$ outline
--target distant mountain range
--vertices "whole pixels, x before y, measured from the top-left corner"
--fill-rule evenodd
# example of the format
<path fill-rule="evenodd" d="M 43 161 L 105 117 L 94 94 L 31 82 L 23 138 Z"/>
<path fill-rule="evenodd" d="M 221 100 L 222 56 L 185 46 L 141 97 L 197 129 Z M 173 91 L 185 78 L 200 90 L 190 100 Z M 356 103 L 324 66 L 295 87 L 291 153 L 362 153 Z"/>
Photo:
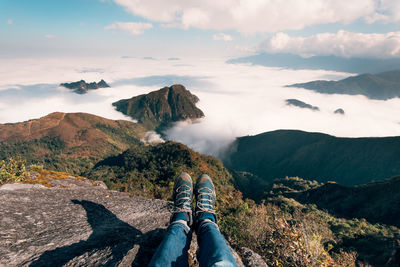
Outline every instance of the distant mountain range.
<path fill-rule="evenodd" d="M 289 87 L 296 87 L 303 88 L 326 94 L 337 94 L 360 95 L 364 95 L 371 99 L 385 100 L 397 97 L 400 97 L 400 69 L 395 71 L 384 72 L 375 75 L 371 74 L 364 74 L 348 78 L 338 81 L 327 81 L 321 80 L 304 83 L 300 83 L 287 86 Z"/>
<path fill-rule="evenodd" d="M 377 73 L 400 69 L 400 59 L 395 58 L 389 59 L 346 58 L 334 56 L 316 56 L 305 58 L 298 55 L 290 54 L 272 54 L 263 53 L 255 55 L 228 60 L 227 63 L 235 64 L 242 63 L 249 63 L 255 65 L 259 65 L 271 67 L 277 67 L 295 69 L 320 69 L 362 74 L 360 73 Z"/>
<path fill-rule="evenodd" d="M 302 108 L 310 109 L 315 111 L 319 111 L 319 108 L 317 106 L 313 106 L 302 101 L 295 99 L 286 99 L 285 101 L 287 105 L 292 106 L 294 106 Z"/>
<path fill-rule="evenodd" d="M 69 83 L 62 83 L 59 85 L 72 90 L 76 93 L 80 94 L 84 94 L 88 92 L 89 90 L 93 90 L 101 88 L 105 88 L 110 87 L 104 80 L 101 80 L 101 81 L 97 83 L 95 82 L 87 83 L 83 80 L 80 80 L 80 81 Z"/>
<path fill-rule="evenodd" d="M 298 176 L 310 180 L 315 180 L 320 182 L 335 181 L 344 185 L 356 185 L 386 179 L 400 174 L 400 137 L 364 138 L 340 138 L 320 133 L 311 133 L 294 130 L 277 130 L 279 131 L 268 132 L 254 136 L 239 137 L 232 146 L 232 152 L 224 162 L 234 171 L 243 171 L 253 173 L 268 183 L 277 178 Z"/>
<path fill-rule="evenodd" d="M 143 124 L 148 129 L 158 129 L 166 126 L 173 122 L 189 119 L 195 119 L 204 117 L 204 113 L 196 107 L 196 103 L 199 101 L 198 97 L 194 95 L 182 85 L 177 84 L 169 87 L 165 87 L 157 91 L 155 91 L 128 99 L 121 100 L 113 103 L 117 110 Z"/>

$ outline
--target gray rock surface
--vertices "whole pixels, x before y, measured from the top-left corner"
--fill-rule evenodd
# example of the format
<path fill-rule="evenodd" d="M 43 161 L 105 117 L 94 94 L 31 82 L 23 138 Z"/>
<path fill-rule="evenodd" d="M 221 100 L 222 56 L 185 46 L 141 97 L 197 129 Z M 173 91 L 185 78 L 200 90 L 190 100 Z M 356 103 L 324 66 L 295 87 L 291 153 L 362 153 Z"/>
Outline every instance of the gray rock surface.
<path fill-rule="evenodd" d="M 241 248 L 242 259 L 245 266 L 252 267 L 268 267 L 268 266 L 259 254 L 256 253 L 252 250 L 248 248 L 244 247 Z"/>
<path fill-rule="evenodd" d="M 0 266 L 146 266 L 164 235 L 169 222 L 170 214 L 168 207 L 168 202 L 160 200 L 152 200 L 139 197 L 131 197 L 127 194 L 104 189 L 102 184 L 96 186 L 90 185 L 72 186 L 62 183 L 62 187 L 48 188 L 40 185 L 12 184 L 0 187 Z M 191 251 L 195 251 L 195 238 L 193 238 Z M 244 266 L 235 252 L 239 266 Z"/>

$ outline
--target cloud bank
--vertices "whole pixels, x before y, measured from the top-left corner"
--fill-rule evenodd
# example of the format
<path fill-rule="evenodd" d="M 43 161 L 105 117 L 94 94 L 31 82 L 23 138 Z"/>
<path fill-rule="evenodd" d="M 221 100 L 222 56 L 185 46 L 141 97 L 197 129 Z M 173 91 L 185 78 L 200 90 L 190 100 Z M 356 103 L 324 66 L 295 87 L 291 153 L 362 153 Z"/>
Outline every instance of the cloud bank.
<path fill-rule="evenodd" d="M 133 14 L 143 17 L 149 20 L 163 23 L 166 27 L 210 29 L 219 31 L 226 30 L 234 30 L 246 34 L 302 29 L 306 26 L 339 22 L 347 24 L 361 18 L 370 23 L 379 21 L 384 22 L 391 22 L 400 20 L 400 5 L 398 0 L 313 0 L 309 1 L 299 0 L 276 1 L 266 0 L 255 1 L 233 0 L 218 1 L 176 0 L 165 1 L 161 0 L 113 0 Z"/>
<path fill-rule="evenodd" d="M 180 122 L 166 132 L 168 138 L 184 143 L 200 152 L 219 156 L 236 137 L 261 133 L 278 129 L 297 129 L 348 137 L 400 135 L 400 98 L 385 101 L 371 100 L 363 96 L 335 95 L 323 95 L 305 89 L 284 87 L 284 85 L 334 77 L 341 79 L 350 74 L 318 70 L 296 70 L 246 65 L 227 64 L 222 60 L 181 58 L 179 66 L 167 59 L 147 60 L 136 58 L 125 59 L 117 58 L 73 58 L 33 59 L 5 59 L 0 66 L 0 123 L 23 121 L 40 117 L 55 111 L 70 112 L 86 112 L 112 119 L 130 119 L 114 110 L 111 104 L 116 101 L 157 90 L 166 85 L 178 82 L 188 83 L 187 88 L 201 99 L 197 106 L 205 112 L 205 118 L 194 123 Z M 94 90 L 84 95 L 79 95 L 57 85 L 62 82 L 77 81 L 83 79 L 89 82 L 103 79 L 113 87 Z M 315 111 L 287 106 L 284 100 L 295 98 L 319 107 L 321 111 Z M 150 142 L 162 141 L 155 135 L 148 134 L 145 139 Z M 333 114 L 339 108 L 343 108 L 345 115 Z"/>
<path fill-rule="evenodd" d="M 149 29 L 153 28 L 153 25 L 151 23 L 133 22 L 116 22 L 112 24 L 104 27 L 104 29 L 109 30 L 113 30 L 118 29 L 126 32 L 133 35 L 139 35 L 144 33 L 144 31 Z"/>
<path fill-rule="evenodd" d="M 387 58 L 400 57 L 400 32 L 391 32 L 383 34 L 372 33 L 372 34 L 357 33 L 341 30 L 336 33 L 322 33 L 306 37 L 292 37 L 284 33 L 278 33 L 262 43 L 259 47 L 259 51 L 270 53 L 289 53 L 301 55 L 306 57 L 311 56 L 326 56 L 333 55 L 341 57 L 380 58 Z"/>
<path fill-rule="evenodd" d="M 394 22 L 400 20 L 400 1 L 396 0 L 379 0 L 381 1 L 376 1 L 375 5 L 376 9 L 375 12 L 366 18 L 366 22 L 369 23 L 373 23 L 377 21 L 380 21 L 386 23 Z"/>

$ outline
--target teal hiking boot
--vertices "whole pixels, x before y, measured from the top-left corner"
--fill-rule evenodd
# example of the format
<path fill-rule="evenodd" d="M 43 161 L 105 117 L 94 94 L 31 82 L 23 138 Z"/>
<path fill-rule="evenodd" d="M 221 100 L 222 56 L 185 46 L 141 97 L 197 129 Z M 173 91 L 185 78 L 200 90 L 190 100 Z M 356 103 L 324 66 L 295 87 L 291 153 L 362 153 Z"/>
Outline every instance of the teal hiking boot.
<path fill-rule="evenodd" d="M 195 190 L 196 203 L 195 216 L 195 225 L 199 225 L 199 223 L 206 219 L 208 219 L 216 223 L 217 219 L 215 209 L 216 192 L 211 178 L 207 175 L 203 173 L 198 179 L 196 183 Z"/>
<path fill-rule="evenodd" d="M 183 172 L 175 179 L 174 184 L 173 198 L 174 204 L 174 210 L 171 218 L 171 222 L 182 220 L 186 221 L 188 224 L 188 226 L 191 226 L 193 221 L 192 216 L 192 204 L 193 188 L 193 184 L 192 179 L 188 173 Z"/>

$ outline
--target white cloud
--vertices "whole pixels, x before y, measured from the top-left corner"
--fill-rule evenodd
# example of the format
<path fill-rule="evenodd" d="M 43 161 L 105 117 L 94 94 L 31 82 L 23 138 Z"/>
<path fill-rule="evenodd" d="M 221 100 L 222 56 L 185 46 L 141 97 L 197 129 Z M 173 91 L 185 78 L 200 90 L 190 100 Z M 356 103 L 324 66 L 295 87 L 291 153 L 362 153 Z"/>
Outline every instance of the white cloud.
<path fill-rule="evenodd" d="M 8 19 L 7 22 L 7 24 L 11 25 L 12 23 L 13 25 L 13 20 L 12 19 Z"/>
<path fill-rule="evenodd" d="M 308 0 L 310 1 L 298 0 L 275 1 L 267 0 L 226 0 L 222 1 L 208 0 L 199 1 L 195 0 L 113 0 L 118 4 L 126 8 L 127 11 L 150 20 L 164 23 L 164 26 L 170 27 L 210 29 L 219 31 L 228 30 L 236 30 L 244 34 L 248 34 L 260 32 L 273 32 L 291 29 L 301 29 L 310 25 L 340 22 L 345 23 L 349 23 L 363 17 L 366 18 L 378 12 L 389 11 L 391 6 L 397 6 L 396 0 L 389 1 L 385 1 L 391 5 L 378 4 L 386 0 Z"/>
<path fill-rule="evenodd" d="M 234 38 L 230 35 L 223 33 L 217 33 L 219 34 L 214 34 L 213 36 L 213 40 L 222 41 L 232 41 L 233 39 Z"/>
<path fill-rule="evenodd" d="M 165 142 L 159 134 L 154 131 L 149 131 L 144 134 L 144 136 L 139 140 L 142 142 L 148 144 L 154 144 L 163 143 Z"/>
<path fill-rule="evenodd" d="M 306 37 L 292 37 L 284 33 L 278 33 L 262 43 L 259 47 L 260 51 L 272 53 L 289 53 L 298 54 L 303 56 L 324 55 L 334 55 L 344 57 L 365 57 L 369 58 L 374 57 L 379 58 L 400 57 L 400 32 L 391 32 L 383 34 L 374 34 L 355 33 L 341 30 L 336 33 L 322 33 Z"/>
<path fill-rule="evenodd" d="M 394 22 L 400 20 L 400 1 L 398 0 L 381 0 L 376 2 L 376 8 L 375 12 L 366 18 L 367 23 L 373 23 L 377 21 L 386 22 L 384 23 Z"/>
<path fill-rule="evenodd" d="M 0 98 L 0 123 L 22 121 L 40 117 L 54 111 L 71 112 L 86 112 L 112 119 L 127 119 L 123 115 L 115 110 L 111 104 L 116 101 L 160 89 L 160 85 L 141 86 L 133 84 L 118 85 L 117 81 L 140 77 L 166 75 L 182 75 L 204 77 L 209 84 L 187 86 L 189 90 L 201 99 L 197 106 L 204 111 L 206 117 L 198 123 L 180 122 L 166 133 L 169 137 L 182 142 L 204 153 L 218 155 L 235 137 L 279 129 L 299 129 L 309 131 L 323 132 L 339 136 L 378 136 L 399 135 L 400 98 L 392 99 L 387 101 L 371 100 L 363 96 L 335 95 L 326 95 L 303 89 L 283 87 L 284 85 L 321 79 L 334 75 L 342 79 L 350 74 L 316 70 L 295 70 L 236 64 L 226 64 L 224 60 L 186 58 L 182 57 L 178 67 L 174 61 L 164 60 L 146 60 L 139 58 L 122 59 L 118 58 L 72 58 L 48 58 L 39 60 L 35 58 L 19 59 L 4 58 L 0 67 Z M 57 87 L 62 82 L 76 81 L 82 79 L 89 81 L 98 81 L 102 78 L 113 87 L 94 90 L 82 96 Z M 295 98 L 319 107 L 319 112 L 290 107 L 284 103 L 287 98 Z M 339 108 L 345 109 L 345 116 L 339 116 L 332 112 Z M 157 136 L 147 135 L 149 141 L 158 140 Z M 20 88 L 17 90 L 5 90 L 8 88 Z M 94 70 L 89 72 L 82 72 L 87 69 Z"/>
<path fill-rule="evenodd" d="M 57 36 L 53 34 L 47 34 L 46 33 L 45 38 L 50 39 L 55 39 Z"/>
<path fill-rule="evenodd" d="M 108 30 L 113 29 L 117 29 L 125 31 L 133 35 L 138 35 L 143 34 L 145 30 L 153 28 L 153 26 L 151 23 L 133 22 L 116 22 L 112 24 L 104 27 L 104 29 Z"/>

